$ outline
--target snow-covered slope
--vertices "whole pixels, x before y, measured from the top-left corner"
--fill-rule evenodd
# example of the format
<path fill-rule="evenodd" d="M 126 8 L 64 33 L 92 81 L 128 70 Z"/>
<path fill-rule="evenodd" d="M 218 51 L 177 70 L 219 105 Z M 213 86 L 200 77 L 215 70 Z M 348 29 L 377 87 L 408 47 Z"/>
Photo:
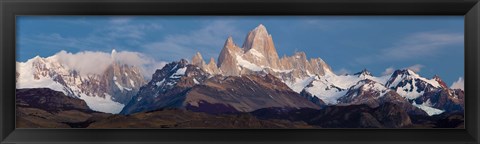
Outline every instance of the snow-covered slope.
<path fill-rule="evenodd" d="M 423 104 L 418 104 L 414 101 L 413 103 L 412 101 L 412 105 L 421 109 L 426 112 L 429 116 L 436 115 L 443 113 L 446 110 L 436 109 L 438 108 L 433 108 L 431 103 L 429 99 L 428 101 L 421 103 Z"/>
<path fill-rule="evenodd" d="M 403 96 L 409 99 L 415 99 L 419 97 L 428 92 L 434 91 L 435 89 L 439 89 L 443 87 L 434 79 L 427 79 L 422 77 L 411 70 L 407 69 L 403 70 L 398 70 L 394 72 L 390 78 L 385 84 L 385 86 L 386 86 L 393 89 L 398 93 Z"/>
<path fill-rule="evenodd" d="M 364 70 L 353 75 L 337 75 L 333 73 L 328 73 L 323 76 L 315 76 L 314 79 L 308 79 L 291 84 L 296 90 L 301 89 L 297 87 L 304 85 L 305 81 L 311 81 L 303 90 L 302 92 L 320 99 L 327 105 L 336 105 L 341 103 L 342 105 L 355 104 L 368 104 L 374 106 L 379 105 L 379 102 L 386 102 L 389 100 L 394 100 L 400 102 L 404 105 L 407 102 L 416 107 L 421 109 L 431 115 L 436 115 L 448 111 L 457 111 L 463 109 L 463 96 L 464 94 L 462 90 L 455 90 L 449 89 L 441 79 L 437 76 L 431 79 L 425 78 L 408 69 L 404 69 L 402 70 L 398 70 L 389 75 L 378 77 L 372 76 L 369 71 Z M 382 98 L 386 93 L 390 93 L 388 98 Z M 398 99 L 395 95 L 400 96 L 402 100 Z"/>
<path fill-rule="evenodd" d="M 42 77 L 38 76 L 38 71 L 43 69 L 47 69 L 51 68 L 44 65 L 40 65 L 38 64 L 44 62 L 44 60 L 38 56 L 31 59 L 24 63 L 21 63 L 17 62 L 16 64 L 18 75 L 16 87 L 19 89 L 20 88 L 49 88 L 56 91 L 60 91 L 66 93 L 64 94 L 68 94 L 67 91 L 64 86 L 58 82 L 55 81 L 54 78 L 50 77 L 46 75 Z M 34 68 L 36 64 L 37 65 L 39 65 L 35 68 Z"/>
<path fill-rule="evenodd" d="M 233 41 L 232 37 L 228 37 L 218 58 L 218 67 L 207 67 L 200 54 L 198 53 L 192 58 L 193 64 L 196 65 L 212 75 L 239 76 L 250 74 L 270 74 L 280 79 L 291 89 L 307 98 L 314 100 L 315 103 L 320 104 L 334 105 L 339 104 L 339 99 L 343 98 L 342 105 L 351 100 L 353 104 L 360 104 L 364 101 L 371 105 L 376 105 L 385 100 L 396 100 L 406 103 L 398 98 L 405 99 L 412 108 L 411 101 L 417 101 L 421 106 L 429 97 L 448 97 L 449 102 L 432 102 L 437 109 L 441 109 L 446 106 L 450 109 L 462 109 L 458 107 L 462 100 L 456 98 L 459 93 L 451 94 L 452 93 L 441 79 L 437 76 L 431 79 L 424 78 L 412 71 L 407 69 L 395 71 L 393 74 L 378 77 L 374 76 L 365 69 L 352 75 L 336 75 L 327 63 L 320 58 L 307 59 L 307 55 L 303 52 L 296 52 L 291 56 L 287 56 L 279 57 L 275 48 L 272 37 L 268 32 L 265 26 L 261 24 L 249 32 L 242 47 L 237 46 Z M 355 98 L 355 93 L 362 92 L 365 98 Z M 384 98 L 382 101 L 374 100 L 381 97 L 389 92 L 389 98 Z M 422 108 L 427 107 L 423 104 Z"/>
<path fill-rule="evenodd" d="M 382 84 L 386 80 L 388 76 L 378 77 L 371 76 L 368 71 L 364 70 L 362 73 L 358 73 L 353 75 L 337 75 L 330 72 L 323 76 L 316 76 L 316 79 L 309 84 L 304 90 L 312 95 L 317 97 L 322 100 L 327 104 L 338 104 L 338 99 L 344 96 L 349 88 L 357 84 L 360 80 L 368 79 L 376 82 Z"/>

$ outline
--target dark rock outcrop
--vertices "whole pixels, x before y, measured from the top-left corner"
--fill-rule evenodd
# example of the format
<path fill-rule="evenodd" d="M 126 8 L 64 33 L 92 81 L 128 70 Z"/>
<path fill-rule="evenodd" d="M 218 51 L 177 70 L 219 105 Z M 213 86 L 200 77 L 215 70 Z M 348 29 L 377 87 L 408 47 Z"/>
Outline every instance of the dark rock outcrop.
<path fill-rule="evenodd" d="M 17 128 L 85 128 L 91 123 L 105 118 L 112 115 L 107 113 L 96 112 L 90 109 L 83 100 L 67 96 L 62 93 L 46 88 L 37 88 L 33 89 L 16 89 L 16 123 Z"/>

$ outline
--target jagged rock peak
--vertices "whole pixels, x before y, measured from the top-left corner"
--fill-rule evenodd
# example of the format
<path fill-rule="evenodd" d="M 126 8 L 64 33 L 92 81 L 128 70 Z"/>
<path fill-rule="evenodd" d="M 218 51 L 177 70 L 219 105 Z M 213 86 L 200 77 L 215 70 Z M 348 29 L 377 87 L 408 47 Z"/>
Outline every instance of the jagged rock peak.
<path fill-rule="evenodd" d="M 247 36 L 247 38 L 251 37 L 252 38 L 262 38 L 269 37 L 270 35 L 267 30 L 265 26 L 263 24 L 259 24 L 259 25 L 250 31 L 249 32 Z M 251 48 L 249 47 L 247 46 L 249 45 L 244 45 L 249 43 L 246 43 L 242 46 L 245 48 Z"/>
<path fill-rule="evenodd" d="M 200 52 L 196 52 L 195 56 L 201 58 L 202 58 L 202 56 Z"/>
<path fill-rule="evenodd" d="M 308 60 L 306 54 L 303 52 L 297 52 L 292 56 L 285 56 L 281 59 L 280 59 L 273 42 L 272 36 L 268 32 L 263 24 L 261 24 L 249 32 L 246 38 L 242 48 L 241 48 L 234 44 L 232 37 L 228 37 L 223 48 L 220 53 L 217 63 L 218 69 L 225 75 L 232 76 L 236 76 L 253 72 L 262 71 L 262 68 L 266 68 L 280 72 L 277 70 L 284 71 L 292 71 L 293 69 L 297 69 L 295 73 L 289 77 L 301 77 L 313 74 L 323 75 L 332 69 L 320 58 Z"/>
<path fill-rule="evenodd" d="M 223 48 L 220 53 L 218 57 L 217 65 L 220 70 L 224 72 L 223 74 L 228 75 L 238 75 L 239 73 L 237 67 L 236 55 L 243 54 L 243 50 L 235 45 L 233 41 L 231 36 L 229 37 L 228 37 Z"/>
<path fill-rule="evenodd" d="M 263 24 L 259 24 L 257 27 L 252 30 L 252 33 L 257 36 L 270 36 L 266 28 Z"/>
<path fill-rule="evenodd" d="M 211 57 L 209 62 L 208 65 L 216 65 L 215 59 L 212 57 Z"/>
<path fill-rule="evenodd" d="M 277 69 L 279 68 L 279 57 L 274 45 L 271 35 L 269 35 L 265 27 L 261 24 L 248 33 L 243 45 L 243 49 L 246 55 L 245 59 L 253 63 L 266 66 Z M 260 59 L 256 60 L 258 59 L 256 58 L 262 58 Z"/>
<path fill-rule="evenodd" d="M 159 69 L 158 68 L 152 76 L 152 81 L 159 78 L 160 77 L 162 77 L 167 74 L 170 73 L 177 71 L 178 69 L 187 67 L 188 63 L 188 61 L 184 59 L 182 59 L 178 61 L 174 61 L 165 65 L 163 68 Z M 160 78 L 159 80 L 161 80 Z"/>
<path fill-rule="evenodd" d="M 202 56 L 200 52 L 197 52 L 192 58 L 192 64 L 200 67 L 204 65 L 205 65 L 205 61 L 204 61 Z"/>
<path fill-rule="evenodd" d="M 261 24 L 249 32 L 244 43 L 242 47 L 247 51 L 253 48 L 258 48 L 263 49 L 267 44 L 270 39 L 271 41 L 271 36 L 268 32 L 266 28 L 263 24 Z"/>
<path fill-rule="evenodd" d="M 209 62 L 206 66 L 202 67 L 202 69 L 210 74 L 218 74 L 220 73 L 214 58 L 212 57 L 211 57 Z"/>
<path fill-rule="evenodd" d="M 236 44 L 234 42 L 232 37 L 230 35 L 225 42 L 224 47 L 225 48 L 232 48 L 236 46 Z"/>
<path fill-rule="evenodd" d="M 305 53 L 303 52 L 295 52 L 294 57 L 297 59 L 302 59 L 306 60 L 306 58 L 307 58 Z"/>

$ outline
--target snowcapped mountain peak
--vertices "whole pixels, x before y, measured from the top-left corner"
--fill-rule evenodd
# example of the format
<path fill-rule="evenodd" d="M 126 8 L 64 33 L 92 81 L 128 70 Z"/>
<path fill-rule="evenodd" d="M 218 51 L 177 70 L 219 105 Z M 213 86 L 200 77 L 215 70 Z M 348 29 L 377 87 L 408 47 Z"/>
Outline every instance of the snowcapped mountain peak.
<path fill-rule="evenodd" d="M 407 74 L 412 75 L 419 75 L 417 73 L 410 69 L 406 69 L 407 73 Z"/>
<path fill-rule="evenodd" d="M 397 75 L 410 75 L 415 74 L 415 72 L 409 69 L 401 69 L 394 71 L 394 73 L 392 74 Z"/>
<path fill-rule="evenodd" d="M 37 55 L 38 56 L 36 56 L 33 58 L 26 61 L 25 63 L 30 63 L 37 67 L 42 66 L 40 65 L 45 65 L 46 61 L 46 58 L 43 58 Z"/>
<path fill-rule="evenodd" d="M 215 65 L 216 67 L 216 63 L 214 58 L 212 57 L 211 56 L 209 63 L 209 65 Z"/>
<path fill-rule="evenodd" d="M 418 77 L 422 77 L 413 70 L 409 69 L 401 69 L 396 71 L 399 71 L 397 73 L 408 76 Z"/>
<path fill-rule="evenodd" d="M 375 92 L 376 94 L 374 95 L 383 96 L 388 90 L 384 85 L 372 80 L 368 79 L 364 79 L 357 82 L 357 83 L 349 88 L 347 93 L 347 97 L 351 95 L 354 97 L 362 94 L 359 93 L 371 92 L 369 93 Z M 352 92 L 356 92 L 354 93 L 352 95 Z"/>
<path fill-rule="evenodd" d="M 353 75 L 358 75 L 359 77 L 364 76 L 372 76 L 372 74 L 366 69 L 364 69 L 360 72 L 358 72 Z"/>
<path fill-rule="evenodd" d="M 185 71 L 188 63 L 183 59 L 181 59 L 181 60 L 177 62 L 173 62 L 166 65 L 161 69 L 159 69 L 153 74 L 152 79 L 148 85 L 154 85 L 157 87 L 162 87 L 163 89 L 172 88 L 174 84 L 178 83 L 179 78 L 185 74 Z"/>
<path fill-rule="evenodd" d="M 377 82 L 373 80 L 367 79 L 363 79 L 358 82 L 357 85 L 351 87 L 350 89 L 356 89 L 360 88 L 365 91 L 369 90 L 373 90 L 382 92 L 382 96 L 388 90 L 384 85 Z"/>
<path fill-rule="evenodd" d="M 408 69 L 404 69 L 402 70 L 396 70 L 391 76 L 386 83 L 385 86 L 392 89 L 396 90 L 396 92 L 405 97 L 409 99 L 415 99 L 419 97 L 425 93 L 433 91 L 439 88 L 442 88 L 441 84 L 436 80 L 434 79 L 427 79 L 422 77 L 413 71 Z"/>
<path fill-rule="evenodd" d="M 408 79 L 417 78 L 421 76 L 419 75 L 413 71 L 409 69 L 400 69 L 395 71 L 394 71 L 391 76 L 392 78 L 395 77 L 400 77 L 404 79 Z"/>
<path fill-rule="evenodd" d="M 426 82 L 436 87 L 440 87 L 440 85 L 437 81 L 436 79 L 437 79 L 441 80 L 439 76 L 434 76 L 433 79 L 428 79 L 421 76 L 412 70 L 408 69 L 404 69 L 400 70 L 397 70 L 393 73 L 391 77 L 399 77 L 399 76 L 403 78 L 404 79 L 418 79 Z"/>
<path fill-rule="evenodd" d="M 63 54 L 67 53 L 63 51 L 55 55 L 45 58 L 37 56 L 24 62 L 17 62 L 18 81 L 17 86 L 18 89 L 25 88 L 49 88 L 53 90 L 62 92 L 66 95 L 76 98 L 82 99 L 86 101 L 88 106 L 94 110 L 112 113 L 117 113 L 122 109 L 124 103 L 128 102 L 133 94 L 145 83 L 145 79 L 141 73 L 139 68 L 114 61 L 108 61 L 106 68 L 98 71 L 100 73 L 87 73 L 81 74 L 83 69 L 77 69 L 73 66 L 78 66 L 78 61 L 72 61 L 61 56 Z M 116 54 L 115 50 L 112 51 L 112 57 Z"/>

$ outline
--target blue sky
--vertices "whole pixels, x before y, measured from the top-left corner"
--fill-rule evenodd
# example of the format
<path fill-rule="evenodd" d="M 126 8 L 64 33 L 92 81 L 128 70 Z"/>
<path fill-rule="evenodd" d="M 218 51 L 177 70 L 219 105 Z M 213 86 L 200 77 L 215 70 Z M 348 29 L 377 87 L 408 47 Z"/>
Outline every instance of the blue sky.
<path fill-rule="evenodd" d="M 241 46 L 248 32 L 260 24 L 264 24 L 273 38 L 277 50 L 280 56 L 291 55 L 296 51 L 305 51 L 308 57 L 319 57 L 325 60 L 333 69 L 337 73 L 354 73 L 366 68 L 377 76 L 391 70 L 410 67 L 417 70 L 420 75 L 430 78 L 437 73 L 449 85 L 464 75 L 464 18 L 460 16 L 258 16 L 254 17 L 250 16 L 144 16 L 130 17 L 94 16 L 19 16 L 17 20 L 17 61 L 25 61 L 37 55 L 44 57 L 50 56 L 62 50 L 73 53 L 84 51 L 98 51 L 110 53 L 114 47 L 118 51 L 132 51 L 141 53 L 158 61 L 173 61 L 182 58 L 191 58 L 195 52 L 200 51 L 206 60 L 212 57 L 216 59 L 227 37 L 232 36 L 236 44 Z"/>

